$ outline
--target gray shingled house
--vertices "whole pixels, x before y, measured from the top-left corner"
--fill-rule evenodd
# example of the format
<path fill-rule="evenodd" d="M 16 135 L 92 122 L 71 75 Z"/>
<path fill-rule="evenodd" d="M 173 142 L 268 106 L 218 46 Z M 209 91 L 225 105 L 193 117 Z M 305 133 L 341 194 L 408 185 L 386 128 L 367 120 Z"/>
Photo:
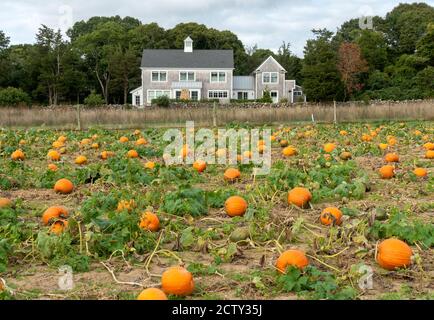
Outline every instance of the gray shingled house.
<path fill-rule="evenodd" d="M 286 70 L 270 55 L 250 76 L 233 76 L 234 65 L 233 50 L 193 50 L 193 40 L 189 37 L 184 42 L 184 50 L 168 50 L 164 49 L 144 50 L 141 63 L 142 79 L 142 86 L 131 91 L 132 97 L 132 105 L 137 106 L 149 106 L 153 99 L 164 95 L 172 99 L 182 99 L 199 100 L 218 99 L 226 102 L 232 99 L 252 100 L 261 98 L 265 90 L 269 90 L 274 103 L 278 103 L 284 97 L 290 102 L 296 101 L 299 96 L 304 97 L 301 87 L 296 85 L 295 80 L 285 80 Z"/>

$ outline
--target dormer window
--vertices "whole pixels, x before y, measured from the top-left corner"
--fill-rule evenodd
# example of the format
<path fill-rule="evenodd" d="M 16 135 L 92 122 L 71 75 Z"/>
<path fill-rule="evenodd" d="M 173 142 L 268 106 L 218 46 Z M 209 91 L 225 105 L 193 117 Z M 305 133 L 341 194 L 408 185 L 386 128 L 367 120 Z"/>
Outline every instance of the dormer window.
<path fill-rule="evenodd" d="M 187 37 L 184 41 L 184 52 L 188 53 L 192 53 L 193 51 L 193 40 L 189 37 Z"/>

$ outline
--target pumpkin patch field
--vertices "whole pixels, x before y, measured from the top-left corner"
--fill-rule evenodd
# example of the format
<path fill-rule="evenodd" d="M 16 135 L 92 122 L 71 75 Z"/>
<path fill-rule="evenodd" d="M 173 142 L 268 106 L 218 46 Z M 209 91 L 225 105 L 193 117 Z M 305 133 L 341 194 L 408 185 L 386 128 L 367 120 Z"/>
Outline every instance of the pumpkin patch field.
<path fill-rule="evenodd" d="M 165 165 L 165 129 L 113 130 L 94 128 L 84 131 L 38 129 L 16 130 L 0 129 L 0 299 L 134 299 L 145 300 L 192 299 L 434 299 L 434 122 L 413 122 L 400 123 L 296 124 L 268 127 L 272 133 L 270 144 L 262 142 L 252 146 L 262 152 L 271 147 L 271 169 L 267 175 L 254 175 L 254 164 L 239 163 L 230 165 L 212 164 L 196 158 L 194 164 Z M 185 157 L 193 148 L 186 145 L 178 151 Z M 238 160 L 250 157 L 252 152 L 239 152 Z M 249 125 L 232 125 L 227 127 L 250 129 Z M 226 150 L 218 149 L 216 153 L 225 154 Z"/>

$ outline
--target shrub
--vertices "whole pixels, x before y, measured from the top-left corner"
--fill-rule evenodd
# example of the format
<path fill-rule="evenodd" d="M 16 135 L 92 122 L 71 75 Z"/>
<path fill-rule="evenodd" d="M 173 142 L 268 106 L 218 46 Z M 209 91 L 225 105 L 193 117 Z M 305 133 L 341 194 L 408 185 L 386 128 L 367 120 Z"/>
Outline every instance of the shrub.
<path fill-rule="evenodd" d="M 271 97 L 270 92 L 269 90 L 265 90 L 263 94 L 263 96 L 260 100 L 260 102 L 265 103 L 272 103 L 273 101 Z"/>
<path fill-rule="evenodd" d="M 9 106 L 26 105 L 30 105 L 31 100 L 29 96 L 23 90 L 18 88 L 9 87 L 4 89 L 0 89 L 0 106 Z"/>
<path fill-rule="evenodd" d="M 166 108 L 170 106 L 170 98 L 165 95 L 164 95 L 152 100 L 152 104 L 155 104 L 160 107 L 164 107 Z"/>
<path fill-rule="evenodd" d="M 105 104 L 105 101 L 101 95 L 95 93 L 97 92 L 93 91 L 89 94 L 89 96 L 85 98 L 84 103 L 85 105 L 90 106 L 100 106 Z"/>

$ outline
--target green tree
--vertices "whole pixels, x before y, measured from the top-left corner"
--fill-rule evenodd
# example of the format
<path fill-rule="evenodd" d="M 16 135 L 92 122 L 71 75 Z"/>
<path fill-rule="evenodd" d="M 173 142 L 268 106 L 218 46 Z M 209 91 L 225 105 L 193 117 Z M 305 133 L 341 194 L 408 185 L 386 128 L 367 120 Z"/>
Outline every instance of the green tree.
<path fill-rule="evenodd" d="M 290 49 L 290 43 L 283 43 L 279 49 L 277 54 L 276 59 L 285 69 L 287 71 L 286 78 L 289 79 L 296 79 L 298 84 L 302 84 L 301 70 L 302 68 L 302 59 L 298 58 L 297 56 L 293 55 Z"/>
<path fill-rule="evenodd" d="M 9 87 L 4 89 L 0 89 L 0 106 L 10 106 L 25 105 L 29 105 L 31 100 L 30 99 L 30 98 L 23 90 L 11 87 Z"/>
<path fill-rule="evenodd" d="M 371 70 L 383 70 L 388 62 L 388 49 L 387 45 L 386 40 L 381 32 L 370 30 L 358 30 L 353 33 L 354 40 L 356 44 L 360 47 L 362 55 L 368 63 Z"/>
<path fill-rule="evenodd" d="M 337 49 L 331 40 L 332 40 L 333 33 L 325 29 L 312 31 L 317 38 L 308 40 L 304 50 L 304 59 L 301 73 L 303 78 L 303 83 L 304 91 L 309 100 L 318 101 L 330 101 L 336 99 L 341 99 L 343 95 L 343 87 L 337 67 Z"/>
<path fill-rule="evenodd" d="M 429 24 L 427 28 L 427 32 L 425 34 L 419 41 L 417 44 L 417 55 L 428 59 L 428 63 L 432 66 L 434 66 L 434 22 L 430 24 Z"/>

